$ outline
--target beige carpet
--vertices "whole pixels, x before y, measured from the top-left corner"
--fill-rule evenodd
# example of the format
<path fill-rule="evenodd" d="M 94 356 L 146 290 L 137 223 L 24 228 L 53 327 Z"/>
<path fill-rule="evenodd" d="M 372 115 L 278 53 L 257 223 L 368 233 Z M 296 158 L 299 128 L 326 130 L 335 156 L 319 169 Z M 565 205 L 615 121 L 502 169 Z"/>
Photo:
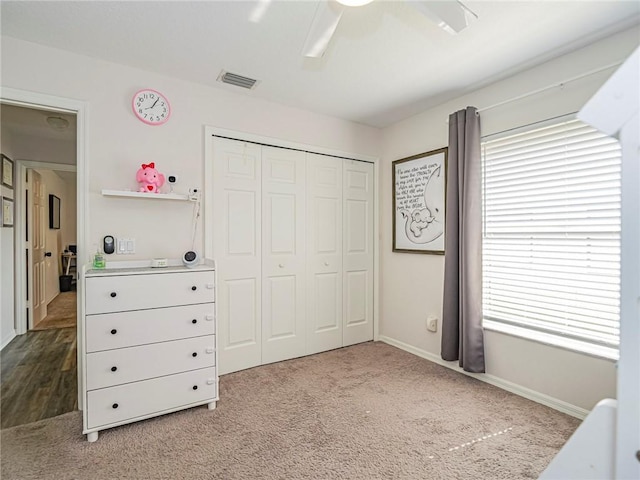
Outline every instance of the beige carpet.
<path fill-rule="evenodd" d="M 1 479 L 401 479 L 536 479 L 580 422 L 576 419 L 381 343 L 369 343 L 227 375 L 220 379 L 220 401 L 215 412 L 202 407 L 104 431 L 96 443 L 87 443 L 81 433 L 81 413 L 75 412 L 27 425 L 1 431 Z"/>
<path fill-rule="evenodd" d="M 47 316 L 32 329 L 35 330 L 42 330 L 71 327 L 75 327 L 77 322 L 77 291 L 60 292 L 47 306 Z"/>

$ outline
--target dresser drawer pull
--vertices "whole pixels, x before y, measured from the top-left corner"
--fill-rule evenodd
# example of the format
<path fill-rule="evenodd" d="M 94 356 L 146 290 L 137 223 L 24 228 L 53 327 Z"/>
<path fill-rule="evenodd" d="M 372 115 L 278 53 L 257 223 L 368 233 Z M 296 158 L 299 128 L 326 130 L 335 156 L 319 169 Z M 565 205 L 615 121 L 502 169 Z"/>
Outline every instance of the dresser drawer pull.
<path fill-rule="evenodd" d="M 197 384 L 196 386 L 195 384 L 192 388 L 193 390 L 197 390 L 198 388 Z"/>
<path fill-rule="evenodd" d="M 113 409 L 117 409 L 119 407 L 118 403 L 114 403 L 112 406 Z"/>
<path fill-rule="evenodd" d="M 197 357 L 198 353 L 197 355 L 197 352 L 193 352 L 192 355 L 192 357 Z"/>
<path fill-rule="evenodd" d="M 214 320 L 214 316 L 212 315 L 206 315 L 205 319 L 208 321 L 212 321 Z"/>
<path fill-rule="evenodd" d="M 191 287 L 192 292 L 193 291 L 196 291 L 197 289 L 197 288 L 195 285 Z"/>
<path fill-rule="evenodd" d="M 208 384 L 206 385 L 213 385 L 215 383 L 215 379 L 211 378 L 209 378 L 206 383 Z"/>
<path fill-rule="evenodd" d="M 117 371 L 117 367 L 116 366 L 112 366 L 111 369 L 112 372 L 116 372 Z"/>
<path fill-rule="evenodd" d="M 111 292 L 110 295 L 111 298 L 115 298 L 117 295 L 117 293 L 115 292 Z"/>
<path fill-rule="evenodd" d="M 117 332 L 117 330 L 115 329 L 113 329 L 109 332 L 113 335 L 115 335 Z"/>
<path fill-rule="evenodd" d="M 197 324 L 197 319 L 192 319 L 192 323 L 191 321 L 192 324 Z"/>
<path fill-rule="evenodd" d="M 213 354 L 215 352 L 214 348 L 207 348 L 206 351 L 207 354 Z"/>

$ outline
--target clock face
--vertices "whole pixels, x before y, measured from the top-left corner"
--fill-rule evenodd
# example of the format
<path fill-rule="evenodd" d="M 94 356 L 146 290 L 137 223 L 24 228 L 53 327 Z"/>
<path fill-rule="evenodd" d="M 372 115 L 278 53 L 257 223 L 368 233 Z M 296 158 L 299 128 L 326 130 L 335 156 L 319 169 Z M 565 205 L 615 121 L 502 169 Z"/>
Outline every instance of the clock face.
<path fill-rule="evenodd" d="M 171 112 L 169 103 L 165 96 L 159 92 L 151 89 L 144 89 L 139 91 L 133 96 L 132 103 L 132 108 L 135 115 L 143 122 L 150 125 L 159 125 L 164 123 L 169 119 Z"/>

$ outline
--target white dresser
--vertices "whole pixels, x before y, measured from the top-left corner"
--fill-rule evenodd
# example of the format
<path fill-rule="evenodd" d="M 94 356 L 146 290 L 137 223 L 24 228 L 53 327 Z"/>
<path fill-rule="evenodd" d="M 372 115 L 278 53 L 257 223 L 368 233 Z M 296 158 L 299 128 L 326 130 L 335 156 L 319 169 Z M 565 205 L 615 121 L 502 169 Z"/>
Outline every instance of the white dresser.
<path fill-rule="evenodd" d="M 192 268 L 180 267 L 154 268 L 119 268 L 100 270 L 87 270 L 84 275 L 85 287 L 85 315 L 83 319 L 84 346 L 83 351 L 84 398 L 83 431 L 90 442 L 96 441 L 101 430 L 207 403 L 209 409 L 215 409 L 218 393 L 215 305 L 215 268 L 212 261 Z"/>

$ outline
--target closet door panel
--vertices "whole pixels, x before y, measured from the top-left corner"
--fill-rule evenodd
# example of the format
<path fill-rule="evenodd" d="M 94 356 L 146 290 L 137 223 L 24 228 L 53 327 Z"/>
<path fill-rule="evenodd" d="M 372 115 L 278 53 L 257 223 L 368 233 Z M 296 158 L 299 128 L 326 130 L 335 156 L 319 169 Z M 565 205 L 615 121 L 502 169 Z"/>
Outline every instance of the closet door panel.
<path fill-rule="evenodd" d="M 343 295 L 342 260 L 343 229 L 342 224 L 342 159 L 314 154 L 307 154 L 307 316 L 307 355 L 341 347 L 342 343 L 342 299 Z"/>
<path fill-rule="evenodd" d="M 345 160 L 343 164 L 344 221 L 343 254 L 344 303 L 343 308 L 343 346 L 373 340 L 373 246 L 374 170 L 373 164 L 357 161 Z"/>
<path fill-rule="evenodd" d="M 305 350 L 305 252 L 304 236 L 305 232 L 305 153 L 297 151 L 272 147 L 263 147 L 262 198 L 263 245 L 262 254 L 262 345 L 262 363 L 264 364 L 305 355 Z"/>
<path fill-rule="evenodd" d="M 257 366 L 261 363 L 261 292 L 262 288 L 261 263 L 262 240 L 261 235 L 261 156 L 261 147 L 250 143 L 213 137 L 214 160 L 214 190 L 213 223 L 220 228 L 214 228 L 214 253 L 218 266 L 218 287 L 219 367 L 222 374 Z"/>

